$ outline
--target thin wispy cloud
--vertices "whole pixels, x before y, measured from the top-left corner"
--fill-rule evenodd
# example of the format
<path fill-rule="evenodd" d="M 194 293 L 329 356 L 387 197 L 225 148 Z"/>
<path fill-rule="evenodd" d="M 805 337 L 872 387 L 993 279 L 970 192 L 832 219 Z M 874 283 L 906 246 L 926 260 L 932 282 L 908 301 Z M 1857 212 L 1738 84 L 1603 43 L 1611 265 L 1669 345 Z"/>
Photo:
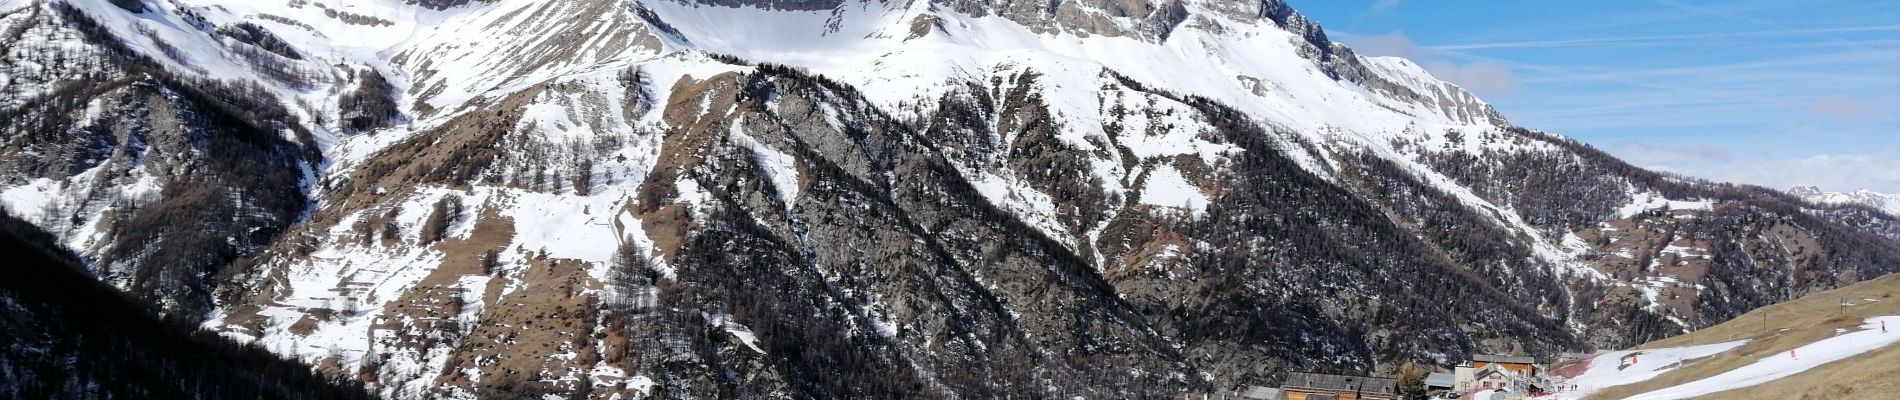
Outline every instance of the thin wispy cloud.
<path fill-rule="evenodd" d="M 1535 80 L 1578 81 L 1588 80 L 1609 81 L 1635 81 L 1652 82 L 1667 79 L 1687 78 L 1703 81 L 1726 81 L 1783 85 L 1791 82 L 1781 82 L 1776 79 L 1804 79 L 1804 84 L 1843 83 L 1862 85 L 1873 82 L 1890 82 L 1900 76 L 1885 76 L 1852 70 L 1856 67 L 1877 66 L 1888 60 L 1900 59 L 1900 51 L 1886 52 L 1838 52 L 1797 54 L 1771 59 L 1724 63 L 1659 67 L 1611 66 L 1561 66 L 1539 65 L 1532 69 L 1528 63 L 1512 65 L 1551 74 Z M 1454 55 L 1493 60 L 1489 57 L 1477 57 L 1462 53 L 1444 53 Z M 1817 83 L 1816 78 L 1835 78 Z"/>
<path fill-rule="evenodd" d="M 1376 13 L 1384 12 L 1398 6 L 1403 0 L 1376 0 L 1370 8 L 1369 11 Z"/>
<path fill-rule="evenodd" d="M 1674 0 L 1658 0 L 1663 4 L 1676 8 L 1719 17 L 1763 27 L 1795 32 L 1823 40 L 1832 44 L 1866 49 L 1848 41 L 1826 34 L 1833 33 L 1843 33 L 1840 31 L 1791 29 L 1788 25 L 1773 20 L 1753 17 L 1739 13 L 1726 11 L 1682 2 Z"/>
<path fill-rule="evenodd" d="M 1662 45 L 1690 43 L 1719 39 L 1737 39 L 1810 35 L 1815 34 L 1838 33 L 1900 32 L 1900 25 L 1774 30 L 1743 32 L 1728 32 L 1692 34 L 1563 39 L 1432 45 L 1426 47 L 1442 50 L 1481 50 L 1504 49 L 1554 48 L 1593 46 L 1629 46 Z M 1835 43 L 1821 44 L 1833 46 L 1850 45 L 1861 47 L 1859 42 L 1842 40 Z"/>
<path fill-rule="evenodd" d="M 1875 107 L 1863 101 L 1842 96 L 1828 96 L 1814 101 L 1810 108 L 1815 114 L 1836 122 L 1858 122 L 1866 119 L 1872 115 Z"/>

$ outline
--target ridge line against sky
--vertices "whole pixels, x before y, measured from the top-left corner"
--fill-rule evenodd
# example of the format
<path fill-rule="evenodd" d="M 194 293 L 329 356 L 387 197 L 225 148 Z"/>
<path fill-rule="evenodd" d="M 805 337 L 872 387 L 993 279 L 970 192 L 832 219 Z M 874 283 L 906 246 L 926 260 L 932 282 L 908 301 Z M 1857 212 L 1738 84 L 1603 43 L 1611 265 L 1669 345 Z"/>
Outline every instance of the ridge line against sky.
<path fill-rule="evenodd" d="M 1322 24 L 1333 38 L 1363 55 L 1408 57 L 1440 78 L 1466 87 L 1490 102 L 1514 123 L 1579 139 L 1643 167 L 1706 178 L 1785 189 L 1799 185 L 1814 185 L 1830 191 L 1874 190 L 1900 194 L 1900 111 L 1900 50 L 1900 2 L 1828 0 L 1796 2 L 1757 0 L 1732 1 L 1514 2 L 1463 0 L 1289 0 L 1296 9 Z"/>

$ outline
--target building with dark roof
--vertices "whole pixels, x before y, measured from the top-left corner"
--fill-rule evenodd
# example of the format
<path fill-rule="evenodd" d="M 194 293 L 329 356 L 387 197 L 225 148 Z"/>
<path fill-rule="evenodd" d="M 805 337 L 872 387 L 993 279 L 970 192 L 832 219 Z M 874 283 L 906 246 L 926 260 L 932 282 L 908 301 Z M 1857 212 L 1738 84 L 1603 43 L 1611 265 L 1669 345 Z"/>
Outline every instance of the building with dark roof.
<path fill-rule="evenodd" d="M 1281 386 L 1280 399 L 1287 400 L 1394 400 L 1399 398 L 1396 378 L 1386 378 L 1300 372 L 1289 373 Z"/>

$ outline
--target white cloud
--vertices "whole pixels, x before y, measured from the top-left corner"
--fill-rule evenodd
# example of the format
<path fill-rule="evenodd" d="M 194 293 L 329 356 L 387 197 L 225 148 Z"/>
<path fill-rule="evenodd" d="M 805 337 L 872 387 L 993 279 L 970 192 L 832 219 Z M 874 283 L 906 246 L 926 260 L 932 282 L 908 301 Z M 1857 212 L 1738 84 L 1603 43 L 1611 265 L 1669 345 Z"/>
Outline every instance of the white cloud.
<path fill-rule="evenodd" d="M 1381 35 L 1346 35 L 1344 39 L 1358 54 L 1369 56 L 1390 56 L 1410 59 L 1438 78 L 1458 85 L 1482 96 L 1503 96 L 1512 94 L 1522 85 L 1522 81 L 1513 70 L 1501 63 L 1485 60 L 1468 63 L 1459 63 L 1449 59 L 1443 51 L 1418 46 L 1402 33 L 1395 32 Z"/>
<path fill-rule="evenodd" d="M 1612 154 L 1632 164 L 1653 170 L 1670 172 L 1717 181 L 1749 184 L 1784 190 L 1796 186 L 1817 186 L 1830 191 L 1848 191 L 1867 189 L 1900 194 L 1900 153 L 1889 151 L 1855 152 L 1838 154 L 1826 153 L 1777 157 L 1755 153 L 1759 150 L 1743 150 L 1770 144 L 1744 140 L 1736 140 L 1670 145 L 1647 140 L 1622 140 L 1608 147 Z"/>
<path fill-rule="evenodd" d="M 1786 188 L 1798 185 L 1812 185 L 1834 191 L 1846 191 L 1866 189 L 1892 193 L 1900 193 L 1900 170 L 1894 167 L 1900 164 L 1900 157 L 1859 154 L 1833 155 L 1822 154 L 1800 159 L 1754 163 L 1727 171 L 1710 171 L 1715 174 L 1728 176 L 1731 180 L 1766 185 L 1777 188 Z"/>
<path fill-rule="evenodd" d="M 1688 152 L 1669 154 L 1677 149 L 1658 148 L 1649 150 L 1636 150 L 1626 149 L 1617 152 L 1619 156 L 1652 170 L 1667 171 L 1716 181 L 1749 184 L 1784 190 L 1796 186 L 1817 186 L 1829 191 L 1848 191 L 1867 189 L 1890 193 L 1900 193 L 1900 162 L 1900 158 L 1892 155 L 1860 154 L 1819 154 L 1802 158 L 1767 160 L 1741 160 Z"/>

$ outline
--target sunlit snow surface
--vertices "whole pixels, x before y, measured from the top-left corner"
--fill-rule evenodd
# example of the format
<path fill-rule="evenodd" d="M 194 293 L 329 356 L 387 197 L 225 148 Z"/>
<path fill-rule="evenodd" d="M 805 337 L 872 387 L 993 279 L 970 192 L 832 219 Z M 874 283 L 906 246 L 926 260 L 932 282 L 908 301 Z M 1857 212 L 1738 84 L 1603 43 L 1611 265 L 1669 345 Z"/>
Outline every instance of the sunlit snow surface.
<path fill-rule="evenodd" d="M 1883 332 L 1880 328 L 1883 321 L 1891 326 L 1900 325 L 1900 316 L 1884 316 L 1866 319 L 1860 330 L 1841 334 L 1798 347 L 1792 352 L 1778 352 L 1748 365 L 1705 378 L 1629 397 L 1630 400 L 1663 400 L 1686 399 L 1763 384 L 1800 373 L 1826 364 L 1900 343 L 1900 331 Z M 1694 363 L 1698 359 L 1719 355 L 1744 345 L 1747 340 L 1706 345 L 1646 350 L 1610 352 L 1597 355 L 1584 373 L 1564 381 L 1574 389 L 1536 398 L 1552 400 L 1580 398 L 1609 387 L 1640 383 Z"/>
<path fill-rule="evenodd" d="M 1777 354 L 1762 358 L 1752 364 L 1710 377 L 1659 390 L 1632 396 L 1629 400 L 1663 400 L 1684 399 L 1753 386 L 1794 375 L 1817 367 L 1900 342 L 1900 332 L 1883 332 L 1880 324 L 1900 325 L 1900 315 L 1868 318 L 1858 331 L 1842 334 L 1799 347 L 1791 353 Z"/>
<path fill-rule="evenodd" d="M 1552 398 L 1571 398 L 1562 395 L 1574 395 L 1578 396 L 1610 387 L 1637 383 L 1649 380 L 1667 372 L 1675 370 L 1695 360 L 1716 355 L 1744 345 L 1748 341 L 1736 341 L 1706 345 L 1656 349 L 1607 352 L 1596 355 L 1591 361 L 1587 370 L 1565 382 L 1577 389 Z"/>
<path fill-rule="evenodd" d="M 1198 212 L 1203 211 L 1209 202 L 1209 198 L 1191 183 L 1174 168 L 1169 166 L 1161 166 L 1152 172 L 1143 191 L 1142 201 L 1147 204 L 1182 208 Z"/>

